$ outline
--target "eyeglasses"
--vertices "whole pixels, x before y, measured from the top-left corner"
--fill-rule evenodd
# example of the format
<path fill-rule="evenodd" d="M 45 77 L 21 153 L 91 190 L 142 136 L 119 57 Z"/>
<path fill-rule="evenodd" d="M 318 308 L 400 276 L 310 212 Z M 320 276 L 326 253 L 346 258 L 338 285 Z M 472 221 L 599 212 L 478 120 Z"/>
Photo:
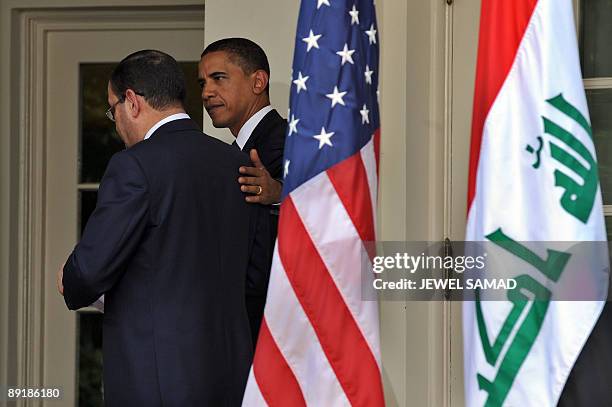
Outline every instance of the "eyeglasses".
<path fill-rule="evenodd" d="M 114 104 L 106 111 L 106 116 L 113 122 L 115 122 L 115 116 L 114 118 L 115 112 L 115 107 L 119 104 L 124 102 L 125 101 L 125 97 L 123 97 L 120 99 Z"/>
<path fill-rule="evenodd" d="M 115 107 L 119 104 L 124 102 L 125 100 L 125 95 L 124 95 L 106 111 L 106 117 L 107 115 L 108 119 L 115 123 Z M 137 95 L 145 97 L 143 96 L 145 95 L 139 92 L 133 92 Z"/>

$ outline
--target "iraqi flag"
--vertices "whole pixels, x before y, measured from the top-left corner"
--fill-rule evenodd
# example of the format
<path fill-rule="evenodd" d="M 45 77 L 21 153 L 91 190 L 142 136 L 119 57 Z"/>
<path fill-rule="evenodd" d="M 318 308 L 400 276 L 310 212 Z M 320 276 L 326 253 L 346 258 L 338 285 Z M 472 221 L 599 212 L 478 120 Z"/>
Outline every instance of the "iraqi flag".
<path fill-rule="evenodd" d="M 472 131 L 466 241 L 513 241 L 515 248 L 528 241 L 548 242 L 606 241 L 595 151 L 586 100 L 581 77 L 571 0 L 483 0 L 482 5 Z M 476 301 L 464 303 L 463 315 L 466 406 L 556 406 L 571 370 L 601 313 L 604 301 L 557 301 L 525 299 L 519 306 L 508 295 L 508 301 Z M 592 258 L 580 278 L 601 289 L 597 298 L 605 298 L 608 282 L 608 256 L 600 251 Z M 547 288 L 563 282 L 563 274 L 558 281 L 548 281 L 544 275 L 533 283 Z"/>

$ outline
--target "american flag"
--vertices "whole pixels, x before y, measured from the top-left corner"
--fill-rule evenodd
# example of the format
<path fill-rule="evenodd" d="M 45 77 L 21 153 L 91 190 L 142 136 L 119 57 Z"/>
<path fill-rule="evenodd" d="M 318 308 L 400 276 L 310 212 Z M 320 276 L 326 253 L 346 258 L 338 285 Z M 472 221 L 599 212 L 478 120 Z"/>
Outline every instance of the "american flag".
<path fill-rule="evenodd" d="M 362 269 L 371 267 L 364 241 L 375 241 L 375 219 L 380 129 L 378 103 L 378 74 L 379 44 L 373 0 L 302 0 L 296 37 L 284 164 L 284 185 L 277 243 L 275 249 L 266 307 L 254 359 L 243 402 L 243 406 L 334 406 L 339 405 L 384 406 L 382 384 L 377 303 L 363 298 L 373 298 L 371 281 L 362 281 Z M 372 273 L 363 273 L 368 280 Z"/>

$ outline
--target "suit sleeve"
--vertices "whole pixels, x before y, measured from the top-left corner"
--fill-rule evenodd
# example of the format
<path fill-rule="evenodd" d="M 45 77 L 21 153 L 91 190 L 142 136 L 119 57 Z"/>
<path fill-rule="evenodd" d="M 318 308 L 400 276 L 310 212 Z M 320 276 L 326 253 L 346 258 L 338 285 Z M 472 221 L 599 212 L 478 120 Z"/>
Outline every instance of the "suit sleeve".
<path fill-rule="evenodd" d="M 269 159 L 266 167 L 273 179 L 282 179 L 283 171 L 282 172 L 283 166 L 283 159 L 284 141 L 277 141 L 271 145 L 268 154 Z"/>
<path fill-rule="evenodd" d="M 266 206 L 258 205 L 253 205 L 251 209 L 253 214 L 250 227 L 251 238 L 250 255 L 248 265 L 247 274 L 246 291 L 247 297 L 263 297 L 265 300 L 269 278 L 272 259 L 273 248 L 270 244 L 270 232 L 269 211 Z"/>
<path fill-rule="evenodd" d="M 250 230 L 252 235 L 249 260 L 248 262 L 245 298 L 247 311 L 252 337 L 252 344 L 256 343 L 263 316 L 271 267 L 273 247 L 270 247 L 271 240 L 270 237 L 271 230 L 269 210 L 268 206 L 256 205 L 252 205 L 251 209 L 253 213 Z"/>
<path fill-rule="evenodd" d="M 68 308 L 73 310 L 89 305 L 114 286 L 125 270 L 126 266 L 139 243 L 146 228 L 149 211 L 148 189 L 145 177 L 136 159 L 125 151 L 112 156 L 100 185 L 96 207 L 88 221 L 80 241 L 66 262 L 63 276 L 64 298 Z"/>
<path fill-rule="evenodd" d="M 286 121 L 282 120 L 280 124 L 275 127 L 272 133 L 268 135 L 265 143 L 258 147 L 262 151 L 258 151 L 263 163 L 273 179 L 282 179 L 283 175 L 283 155 L 285 143 Z"/>

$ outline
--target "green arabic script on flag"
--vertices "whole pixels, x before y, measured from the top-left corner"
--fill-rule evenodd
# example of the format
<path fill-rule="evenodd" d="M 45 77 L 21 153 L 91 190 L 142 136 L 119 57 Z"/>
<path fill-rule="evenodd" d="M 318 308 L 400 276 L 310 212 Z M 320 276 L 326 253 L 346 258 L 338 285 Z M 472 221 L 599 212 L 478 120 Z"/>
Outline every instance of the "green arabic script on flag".
<path fill-rule="evenodd" d="M 567 212 L 586 224 L 592 211 L 599 184 L 596 160 L 586 146 L 574 135 L 546 117 L 542 117 L 544 124 L 544 132 L 560 141 L 587 162 L 588 168 L 562 147 L 555 143 L 549 142 L 551 157 L 573 171 L 582 181 L 582 185 L 560 170 L 555 170 L 555 185 L 565 190 L 561 198 L 561 205 Z M 548 103 L 574 120 L 589 136 L 592 141 L 592 131 L 589 122 L 579 110 L 564 98 L 562 93 L 555 97 L 547 100 Z"/>
<path fill-rule="evenodd" d="M 511 340 L 494 380 L 488 380 L 478 372 L 477 376 L 479 388 L 489 394 L 485 407 L 501 406 L 506 397 L 523 362 L 527 356 L 541 329 L 551 298 L 551 291 L 531 276 L 527 274 L 522 274 L 515 278 L 518 286 L 507 293 L 508 299 L 512 304 L 511 310 L 506 318 L 498 335 L 492 343 L 490 342 L 480 300 L 477 295 L 476 304 L 476 314 L 480 339 L 487 362 L 494 367 L 497 363 L 507 342 Z M 491 241 L 529 264 L 553 282 L 558 281 L 572 254 L 551 249 L 547 250 L 548 257 L 544 260 L 528 248 L 505 234 L 499 227 L 496 231 L 486 236 Z M 514 329 L 524 313 L 528 313 L 517 330 Z M 530 292 L 534 297 L 530 298 L 524 292 Z M 511 336 L 512 331 L 516 333 Z"/>

